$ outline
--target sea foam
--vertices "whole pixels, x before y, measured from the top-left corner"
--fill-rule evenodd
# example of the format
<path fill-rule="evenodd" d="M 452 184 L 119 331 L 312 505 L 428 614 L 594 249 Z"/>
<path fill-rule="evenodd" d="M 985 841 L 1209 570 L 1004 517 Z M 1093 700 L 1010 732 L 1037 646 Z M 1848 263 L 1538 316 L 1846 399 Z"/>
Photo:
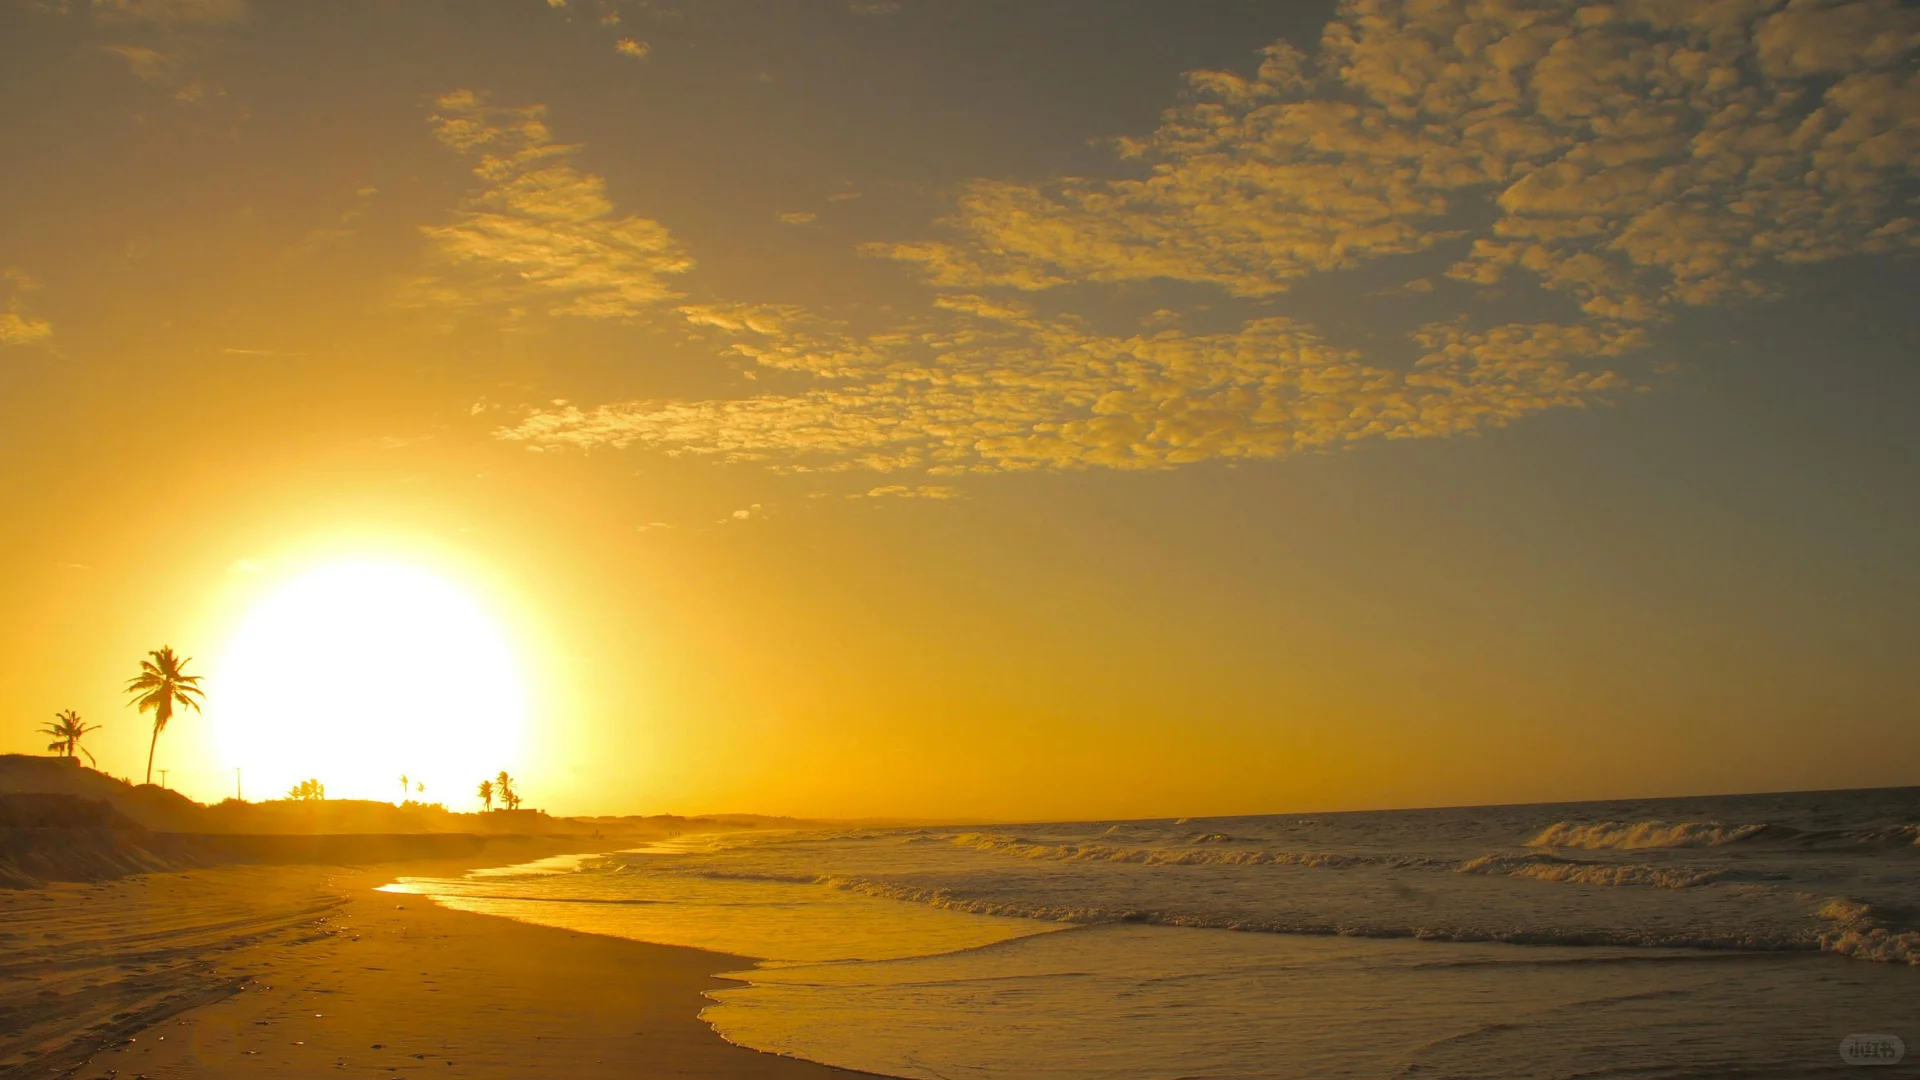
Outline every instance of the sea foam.
<path fill-rule="evenodd" d="M 1678 889 L 1699 887 L 1726 878 L 1728 870 L 1683 866 L 1663 867 L 1644 864 L 1626 864 L 1580 861 L 1537 853 L 1485 855 L 1461 864 L 1458 869 L 1461 873 L 1494 874 L 1545 881 L 1605 886 L 1636 886 Z"/>
<path fill-rule="evenodd" d="M 1756 835 L 1768 828 L 1767 824 L 1723 825 L 1717 822 L 1687 822 L 1671 823 L 1659 821 L 1578 823 L 1562 821 L 1554 823 L 1527 843 L 1531 847 L 1620 850 L 1715 847 L 1738 842 Z"/>

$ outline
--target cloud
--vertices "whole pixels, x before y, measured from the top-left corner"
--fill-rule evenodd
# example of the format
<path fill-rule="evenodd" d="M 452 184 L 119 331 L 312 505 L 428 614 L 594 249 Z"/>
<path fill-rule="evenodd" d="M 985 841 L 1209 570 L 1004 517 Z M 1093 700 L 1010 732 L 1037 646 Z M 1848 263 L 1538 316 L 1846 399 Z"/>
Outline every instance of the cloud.
<path fill-rule="evenodd" d="M 1068 178 L 1044 185 L 978 180 L 961 194 L 945 240 L 872 245 L 867 251 L 912 264 L 940 287 L 1042 290 L 1077 282 L 1190 281 L 1249 297 L 1274 296 L 1302 278 L 1441 247 L 1465 248 L 1451 275 L 1486 284 L 1515 274 L 1573 298 L 1595 318 L 1657 320 L 1671 307 L 1767 294 L 1767 268 L 1914 247 L 1920 232 L 1898 190 L 1920 172 L 1919 10 L 1895 0 L 1619 0 L 1615 3 L 1421 2 L 1349 0 L 1324 30 L 1317 59 L 1275 43 L 1252 76 L 1206 70 L 1189 75 L 1194 101 L 1169 111 L 1150 137 L 1119 142 L 1120 153 L 1148 171 L 1134 180 Z"/>
<path fill-rule="evenodd" d="M 423 227 L 450 273 L 413 282 L 407 296 L 415 303 L 457 306 L 537 304 L 552 315 L 623 319 L 678 296 L 667 280 L 692 268 L 693 262 L 663 224 L 646 218 L 616 215 L 601 177 L 578 170 L 569 162 L 578 147 L 556 143 L 546 125 L 544 106 L 494 107 L 473 91 L 461 90 L 442 95 L 432 121 L 436 137 L 451 149 L 478 160 L 473 170 L 483 186 L 450 224 Z"/>
<path fill-rule="evenodd" d="M 288 247 L 280 256 L 281 263 L 294 263 L 310 257 L 349 241 L 357 234 L 378 189 L 371 186 L 362 186 L 355 189 L 352 202 L 329 223 L 307 231 L 298 241 Z"/>
<path fill-rule="evenodd" d="M 142 80 L 151 81 L 165 77 L 172 69 L 172 60 L 164 54 L 148 47 L 129 45 L 109 45 L 103 47 L 103 51 L 119 56 L 126 62 L 131 73 Z"/>
<path fill-rule="evenodd" d="M 951 486 L 937 485 L 914 485 L 895 484 L 874 487 L 862 494 L 852 495 L 848 498 L 914 498 L 938 500 L 948 500 L 960 498 L 960 492 Z"/>
<path fill-rule="evenodd" d="M 363 445 L 379 449 L 389 450 L 402 449 L 432 440 L 434 436 L 428 435 L 394 436 L 390 435 L 369 438 L 361 441 Z"/>
<path fill-rule="evenodd" d="M 46 339 L 52 335 L 52 325 L 45 320 L 22 315 L 15 311 L 0 311 L 0 345 L 25 345 Z"/>
<path fill-rule="evenodd" d="M 43 341 L 53 335 L 52 325 L 44 319 L 34 317 L 24 311 L 22 294 L 37 292 L 42 288 L 41 283 L 24 270 L 16 267 L 0 268 L 0 279 L 9 294 L 5 307 L 0 309 L 0 346 L 28 345 Z"/>
<path fill-rule="evenodd" d="M 794 225 L 805 225 L 813 223 L 817 220 L 818 214 L 814 212 L 803 211 L 783 213 L 777 217 L 783 223 Z"/>
<path fill-rule="evenodd" d="M 637 59 L 644 59 L 651 51 L 651 47 L 648 43 L 630 38 L 621 38 L 615 42 L 615 51 L 623 55 Z"/>
<path fill-rule="evenodd" d="M 1909 198 L 1920 172 L 1920 9 L 1890 0 L 1635 0 L 1522 3 L 1517 0 L 1346 0 L 1311 57 L 1282 42 L 1265 48 L 1253 72 L 1194 71 L 1190 99 L 1168 110 L 1151 134 L 1115 143 L 1129 177 L 969 183 L 937 235 L 862 249 L 909 265 L 937 291 L 930 309 L 863 331 L 797 306 L 710 299 L 675 306 L 680 331 L 782 376 L 783 392 L 704 400 L 648 400 L 537 407 L 496 428 L 496 437 L 547 450 L 629 446 L 800 470 L 916 471 L 937 475 L 1028 469 L 1156 469 L 1209 460 L 1271 459 L 1378 439 L 1440 438 L 1493 430 L 1528 416 L 1609 401 L 1633 385 L 1621 362 L 1679 308 L 1771 295 L 1787 267 L 1854 255 L 1913 250 L 1920 237 Z M 1362 355 L 1299 319 L 1274 314 L 1198 331 L 1168 308 L 1123 331 L 1040 307 L 1080 295 L 1062 289 L 1181 281 L 1225 297 L 1274 302 L 1303 279 L 1421 255 L 1401 286 L 1370 295 L 1424 312 L 1446 296 L 1504 291 L 1503 308 L 1413 325 L 1400 360 Z M 1530 293 L 1534 318 L 1515 318 L 1514 296 Z"/>
<path fill-rule="evenodd" d="M 91 12 L 98 21 L 161 24 L 198 24 L 215 25 L 242 22 L 248 17 L 249 7 L 247 0 L 92 0 Z"/>
<path fill-rule="evenodd" d="M 1156 469 L 1210 459 L 1275 458 L 1364 439 L 1444 436 L 1498 427 L 1534 411 L 1583 405 L 1623 384 L 1617 373 L 1578 364 L 1616 356 L 1638 343 L 1641 332 L 1548 323 L 1507 325 L 1480 332 L 1452 323 L 1424 327 L 1415 338 L 1423 357 L 1409 372 L 1369 365 L 1355 352 L 1331 346 L 1305 325 L 1286 318 L 1258 319 L 1226 333 L 1192 334 L 1173 328 L 1126 336 L 1099 333 L 1071 316 L 1043 317 L 1024 305 L 973 295 L 948 295 L 921 326 L 863 338 L 820 327 L 804 332 L 784 318 L 735 322 L 743 350 L 768 366 L 821 374 L 839 383 L 796 394 L 707 401 L 648 401 L 536 409 L 495 436 L 547 449 L 637 446 L 801 469 L 923 470 L 934 474 L 1050 468 Z M 793 348 L 805 332 L 818 342 L 817 350 Z"/>

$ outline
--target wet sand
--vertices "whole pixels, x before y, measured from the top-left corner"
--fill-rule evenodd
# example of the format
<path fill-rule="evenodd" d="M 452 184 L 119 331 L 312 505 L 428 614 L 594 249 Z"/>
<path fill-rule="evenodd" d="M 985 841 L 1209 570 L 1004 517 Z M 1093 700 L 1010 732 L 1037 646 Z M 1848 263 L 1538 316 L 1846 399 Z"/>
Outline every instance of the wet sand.
<path fill-rule="evenodd" d="M 703 990 L 724 985 L 714 974 L 750 965 L 740 957 L 584 935 L 438 908 L 422 898 L 374 891 L 401 874 L 457 874 L 466 862 L 376 868 L 252 867 L 157 874 L 103 883 L 0 892 L 0 1077 L 152 1078 L 257 1077 L 708 1077 L 820 1078 L 855 1074 L 728 1045 L 698 1019 Z"/>

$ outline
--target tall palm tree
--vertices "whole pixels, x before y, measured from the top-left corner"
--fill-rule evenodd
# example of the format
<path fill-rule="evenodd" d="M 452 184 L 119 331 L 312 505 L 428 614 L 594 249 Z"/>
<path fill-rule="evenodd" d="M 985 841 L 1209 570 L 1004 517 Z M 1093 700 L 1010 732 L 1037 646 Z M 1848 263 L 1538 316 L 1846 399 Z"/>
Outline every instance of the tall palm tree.
<path fill-rule="evenodd" d="M 169 646 L 149 653 L 151 659 L 141 661 L 141 674 L 127 683 L 126 692 L 135 696 L 131 703 L 143 713 L 154 713 L 154 724 L 145 782 L 151 783 L 152 764 L 158 736 L 162 732 L 173 715 L 176 704 L 200 711 L 199 698 L 205 695 L 199 687 L 200 676 L 185 674 L 184 667 L 192 658 L 180 658 Z"/>
<path fill-rule="evenodd" d="M 482 800 L 487 811 L 491 812 L 494 795 L 494 782 L 486 779 L 479 784 L 477 793 Z"/>
<path fill-rule="evenodd" d="M 503 768 L 494 779 L 494 791 L 509 810 L 517 808 L 519 798 L 513 787 L 514 781 L 507 772 Z"/>
<path fill-rule="evenodd" d="M 400 785 L 402 789 L 403 803 L 410 788 L 410 782 L 409 778 L 406 774 L 402 774 L 399 778 Z"/>
<path fill-rule="evenodd" d="M 60 751 L 64 757 L 73 757 L 76 752 L 85 753 L 91 764 L 98 765 L 94 756 L 79 745 L 80 741 L 86 733 L 99 729 L 100 725 L 85 723 L 76 711 L 69 709 L 55 714 L 55 722 L 44 726 L 40 731 L 56 740 L 48 745 L 48 751 Z"/>

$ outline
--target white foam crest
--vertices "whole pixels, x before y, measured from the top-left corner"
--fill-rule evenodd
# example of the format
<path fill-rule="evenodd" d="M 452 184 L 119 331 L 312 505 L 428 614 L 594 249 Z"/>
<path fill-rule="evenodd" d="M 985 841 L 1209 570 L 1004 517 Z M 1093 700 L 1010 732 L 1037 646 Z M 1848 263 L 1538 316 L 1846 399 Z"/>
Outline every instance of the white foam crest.
<path fill-rule="evenodd" d="M 1642 864 L 1618 864 L 1576 861 L 1532 853 L 1520 855 L 1492 854 L 1481 856 L 1460 865 L 1459 872 L 1598 886 L 1629 886 L 1680 889 L 1704 886 L 1725 877 L 1728 871 L 1694 867 L 1659 867 Z"/>
<path fill-rule="evenodd" d="M 1104 862 L 1163 866 L 1172 865 L 1238 866 L 1261 865 L 1337 868 L 1382 864 L 1407 867 L 1429 865 L 1433 860 L 1414 858 L 1384 859 L 1372 856 L 1325 852 L 1276 852 L 1211 847 L 1204 849 L 1131 847 L 1102 844 L 1048 844 L 989 834 L 963 833 L 954 838 L 955 845 L 985 852 L 1032 860 L 1083 863 Z M 1219 844 L 1232 840 L 1223 834 L 1210 834 L 1194 839 L 1194 843 Z"/>
<path fill-rule="evenodd" d="M 1672 823 L 1657 821 L 1627 822 L 1606 821 L 1593 823 L 1556 822 L 1527 843 L 1532 847 L 1567 848 L 1594 850 L 1627 850 L 1708 847 L 1730 844 L 1755 835 L 1767 828 L 1767 824 L 1726 825 L 1716 822 L 1686 822 Z"/>
<path fill-rule="evenodd" d="M 1820 948 L 1855 959 L 1889 963 L 1902 963 L 1920 967 L 1920 931 L 1894 931 L 1877 927 L 1865 930 L 1845 929 L 1820 935 Z"/>
<path fill-rule="evenodd" d="M 1584 928 L 1552 928 L 1502 929 L 1440 925 L 1417 925 L 1326 920 L 1269 920 L 1236 918 L 1192 912 L 1122 910 L 1097 907 L 1065 907 L 1022 901 L 956 896 L 943 889 L 927 889 L 859 878 L 821 877 L 817 884 L 866 896 L 927 905 L 957 912 L 1087 925 L 1123 922 L 1182 928 L 1228 930 L 1236 932 L 1461 942 L 1489 942 L 1510 944 L 1690 948 L 1735 951 L 1815 950 L 1827 946 L 1811 935 L 1757 931 L 1735 934 L 1701 934 L 1697 932 Z"/>
<path fill-rule="evenodd" d="M 1846 897 L 1833 897 L 1816 913 L 1819 918 L 1845 923 L 1859 925 L 1870 921 L 1873 912 L 1869 905 Z"/>

